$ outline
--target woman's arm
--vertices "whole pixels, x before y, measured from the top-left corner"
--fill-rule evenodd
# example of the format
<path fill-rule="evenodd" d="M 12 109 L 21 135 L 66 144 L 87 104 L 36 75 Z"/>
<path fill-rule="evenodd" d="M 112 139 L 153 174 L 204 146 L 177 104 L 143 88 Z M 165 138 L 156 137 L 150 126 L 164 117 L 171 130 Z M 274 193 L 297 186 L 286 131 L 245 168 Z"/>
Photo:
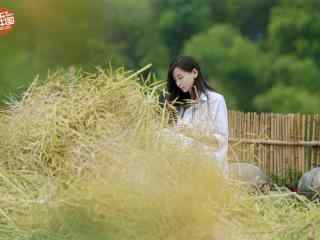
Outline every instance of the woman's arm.
<path fill-rule="evenodd" d="M 161 135 L 169 138 L 170 142 L 171 140 L 173 144 L 179 144 L 182 148 L 187 147 L 185 148 L 192 146 L 200 150 L 201 153 L 212 157 L 217 165 L 222 171 L 225 176 L 228 177 L 228 166 L 225 161 L 224 155 L 224 151 L 228 151 L 225 148 L 226 144 L 218 145 L 224 142 L 224 138 L 212 141 L 212 134 L 210 137 L 212 143 L 208 143 L 208 141 L 201 141 L 202 139 L 199 140 L 198 137 L 191 137 L 184 132 L 182 132 L 177 128 L 165 128 L 161 130 Z M 214 138 L 221 138 L 221 135 L 215 133 Z"/>
<path fill-rule="evenodd" d="M 178 126 L 180 127 L 170 128 L 166 128 L 162 129 L 160 134 L 169 138 L 173 143 L 177 143 L 181 145 L 182 147 L 186 147 L 193 146 L 198 147 L 202 150 L 201 151 L 209 155 L 212 155 L 212 153 L 217 146 L 217 141 L 212 140 L 212 134 L 209 139 L 209 137 L 203 137 L 200 133 L 196 134 L 192 128 L 188 128 L 187 126 Z"/>

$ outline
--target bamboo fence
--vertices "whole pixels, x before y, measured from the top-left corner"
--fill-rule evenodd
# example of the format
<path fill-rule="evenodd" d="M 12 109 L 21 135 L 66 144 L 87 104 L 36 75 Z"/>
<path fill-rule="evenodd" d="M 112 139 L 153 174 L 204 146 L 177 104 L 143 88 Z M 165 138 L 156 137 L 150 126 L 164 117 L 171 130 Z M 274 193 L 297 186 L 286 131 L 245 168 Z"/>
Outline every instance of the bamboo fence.
<path fill-rule="evenodd" d="M 320 166 L 320 115 L 291 114 L 243 112 L 235 111 L 229 111 L 229 143 L 230 145 L 228 158 L 230 162 L 245 162 L 252 163 L 258 166 L 269 176 L 275 177 L 280 184 L 287 184 L 296 180 L 300 175 L 314 167 Z"/>

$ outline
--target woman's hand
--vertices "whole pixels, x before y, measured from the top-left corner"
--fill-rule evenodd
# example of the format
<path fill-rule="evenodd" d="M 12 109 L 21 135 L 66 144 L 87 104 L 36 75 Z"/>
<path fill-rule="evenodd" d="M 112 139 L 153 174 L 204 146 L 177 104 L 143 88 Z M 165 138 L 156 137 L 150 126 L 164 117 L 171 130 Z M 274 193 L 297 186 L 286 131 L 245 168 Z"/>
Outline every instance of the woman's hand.
<path fill-rule="evenodd" d="M 179 129 L 186 129 L 190 127 L 188 123 L 181 119 L 178 119 L 176 124 L 176 128 Z"/>
<path fill-rule="evenodd" d="M 167 100 L 165 102 L 166 109 L 169 111 L 175 111 L 176 109 L 172 103 Z"/>
<path fill-rule="evenodd" d="M 178 120 L 176 126 L 176 128 L 180 129 L 186 127 L 186 124 L 181 121 Z"/>

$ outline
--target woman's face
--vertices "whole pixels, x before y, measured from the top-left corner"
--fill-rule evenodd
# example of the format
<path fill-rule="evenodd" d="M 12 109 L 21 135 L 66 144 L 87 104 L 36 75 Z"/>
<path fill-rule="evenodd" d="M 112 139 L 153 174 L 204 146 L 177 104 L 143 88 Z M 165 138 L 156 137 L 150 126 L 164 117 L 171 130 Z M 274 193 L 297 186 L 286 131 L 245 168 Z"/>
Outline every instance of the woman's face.
<path fill-rule="evenodd" d="M 185 71 L 178 67 L 175 67 L 173 71 L 173 77 L 175 81 L 177 86 L 184 92 L 190 92 L 193 86 L 195 79 L 197 78 L 198 72 L 195 68 L 190 72 Z"/>

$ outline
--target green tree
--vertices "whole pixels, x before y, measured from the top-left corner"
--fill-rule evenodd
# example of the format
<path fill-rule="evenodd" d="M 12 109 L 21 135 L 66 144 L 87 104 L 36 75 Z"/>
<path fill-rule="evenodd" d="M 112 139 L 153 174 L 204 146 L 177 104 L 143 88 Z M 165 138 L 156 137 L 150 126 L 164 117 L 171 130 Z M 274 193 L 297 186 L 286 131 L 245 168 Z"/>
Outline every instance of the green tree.
<path fill-rule="evenodd" d="M 285 56 L 274 56 L 272 63 L 268 69 L 268 73 L 265 79 L 266 83 L 266 88 L 265 92 L 257 96 L 255 100 L 255 106 L 260 111 L 294 112 L 307 112 L 305 113 L 319 112 L 319 102 L 317 95 L 318 90 L 320 87 L 320 80 L 319 82 L 320 71 L 316 64 L 310 59 L 299 59 L 295 56 L 283 55 Z"/>
<path fill-rule="evenodd" d="M 260 82 L 261 83 L 265 73 L 265 68 L 268 63 L 268 58 L 259 50 L 255 44 L 242 37 L 240 33 L 229 25 L 215 25 L 206 32 L 193 36 L 186 44 L 184 52 L 194 56 L 200 60 L 205 70 L 211 79 L 215 79 L 216 83 L 214 85 L 226 96 L 230 106 L 244 110 L 254 110 L 253 101 L 254 97 L 262 91 Z"/>
<path fill-rule="evenodd" d="M 280 54 L 293 54 L 302 57 L 309 57 L 315 60 L 320 65 L 320 44 L 319 40 L 320 36 L 320 0 L 282 0 L 280 4 L 273 8 L 272 13 L 271 22 L 269 26 L 269 36 L 268 43 L 270 48 Z"/>
<path fill-rule="evenodd" d="M 308 58 L 300 59 L 293 55 L 284 55 L 280 56 L 274 56 L 271 64 L 268 69 L 268 73 L 266 79 L 265 77 L 267 87 L 271 87 L 273 85 L 280 83 L 284 85 L 297 86 L 304 88 L 310 91 L 315 91 L 320 88 L 320 82 L 319 78 L 320 74 L 320 70 L 319 69 L 312 59 Z"/>
<path fill-rule="evenodd" d="M 106 26 L 109 28 L 106 34 L 111 41 L 122 46 L 121 53 L 128 57 L 128 67 L 133 68 L 140 67 L 150 62 L 154 64 L 155 70 L 159 69 L 163 69 L 167 66 L 168 58 L 168 50 L 157 26 L 157 19 L 155 14 L 152 10 L 151 0 L 142 0 L 138 1 L 120 0 L 116 1 L 106 0 Z"/>
<path fill-rule="evenodd" d="M 270 90 L 263 94 L 258 96 L 255 100 L 255 104 L 260 111 L 277 112 L 283 112 L 287 113 L 289 112 L 296 113 L 300 112 L 307 113 L 319 113 L 319 109 L 320 101 L 318 94 L 312 93 L 304 89 L 302 89 L 298 86 L 291 86 L 279 84 L 275 84 Z"/>
<path fill-rule="evenodd" d="M 164 38 L 165 42 L 168 47 L 170 51 L 170 57 L 174 57 L 180 53 L 183 47 L 185 41 L 189 39 L 192 35 L 204 30 L 210 26 L 211 9 L 208 4 L 210 2 L 207 0 L 200 0 L 196 1 L 188 0 L 153 0 L 154 11 L 159 13 L 158 14 L 159 19 L 158 22 L 159 29 Z"/>
<path fill-rule="evenodd" d="M 228 18 L 227 21 L 240 30 L 243 35 L 255 40 L 259 40 L 264 37 L 265 33 L 267 32 L 267 28 L 269 23 L 270 14 L 272 7 L 276 5 L 277 0 L 240 0 L 242 1 L 234 0 L 225 0 L 227 7 Z"/>

